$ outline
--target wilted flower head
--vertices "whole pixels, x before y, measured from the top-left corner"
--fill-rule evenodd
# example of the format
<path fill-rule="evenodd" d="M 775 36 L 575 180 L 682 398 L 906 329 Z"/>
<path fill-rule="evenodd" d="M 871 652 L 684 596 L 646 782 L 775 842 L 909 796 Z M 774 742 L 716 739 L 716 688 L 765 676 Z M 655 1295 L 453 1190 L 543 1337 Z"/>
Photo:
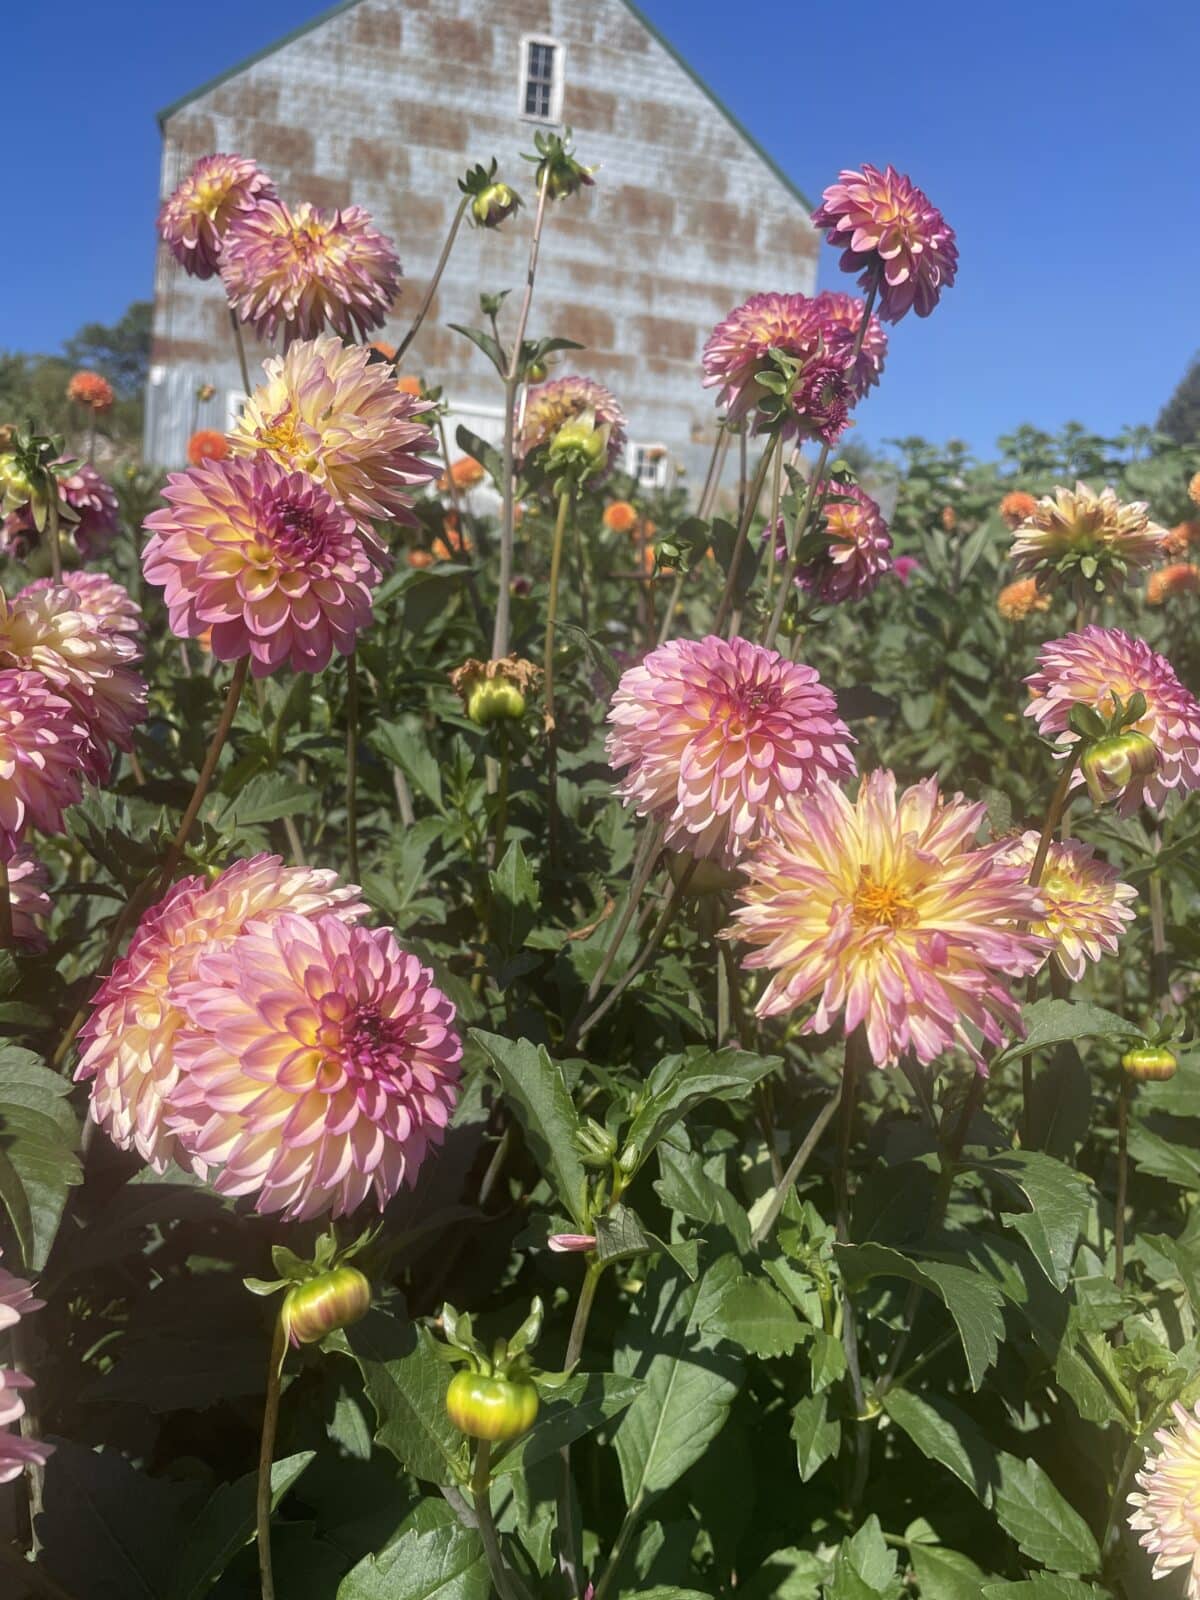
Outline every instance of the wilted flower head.
<path fill-rule="evenodd" d="M 108 381 L 98 373 L 82 370 L 73 375 L 67 385 L 67 399 L 83 405 L 97 413 L 110 409 L 114 402 L 114 392 Z"/>
<path fill-rule="evenodd" d="M 203 280 L 217 273 L 224 236 L 232 223 L 277 196 L 273 184 L 252 160 L 240 156 L 220 153 L 201 158 L 159 211 L 158 232 L 185 271 Z"/>
<path fill-rule="evenodd" d="M 469 170 L 465 177 L 459 180 L 459 189 L 469 199 L 470 219 L 477 227 L 498 228 L 521 204 L 518 194 L 506 183 L 496 179 L 498 164 L 494 158 L 486 168 L 480 164 Z"/>
<path fill-rule="evenodd" d="M 228 438 L 235 455 L 265 452 L 286 468 L 312 474 L 361 521 L 373 518 L 415 524 L 411 508 L 414 492 L 435 478 L 438 468 L 423 457 L 435 452 L 436 442 L 427 420 L 432 408 L 399 388 L 385 363 L 371 363 L 367 349 L 347 346 L 331 335 L 293 344 L 285 356 L 265 362 L 266 383 L 252 394 Z"/>
<path fill-rule="evenodd" d="M 159 1172 L 171 1158 L 190 1165 L 166 1123 L 167 1109 L 181 1075 L 174 1048 L 185 1020 L 179 1004 L 177 987 L 192 975 L 198 955 L 218 949 L 252 925 L 261 926 L 284 910 L 301 918 L 327 912 L 351 921 L 367 912 L 356 887 L 339 884 L 334 872 L 285 866 L 279 857 L 264 854 L 236 863 L 211 881 L 199 875 L 182 879 L 144 915 L 124 958 L 118 961 L 91 1002 L 91 1015 L 81 1033 L 76 1081 L 92 1081 L 90 1115 L 121 1149 L 133 1148 Z"/>
<path fill-rule="evenodd" d="M 1146 599 L 1149 604 L 1158 605 L 1177 595 L 1200 592 L 1200 566 L 1193 563 L 1179 562 L 1151 571 L 1147 581 Z"/>
<path fill-rule="evenodd" d="M 815 227 L 826 229 L 827 242 L 843 250 L 840 265 L 844 271 L 861 272 L 859 283 L 865 289 L 878 280 L 880 316 L 895 323 L 910 310 L 928 317 L 944 289 L 954 285 L 958 258 L 954 232 L 923 192 L 889 165 L 883 172 L 866 163 L 861 171 L 842 170 L 837 183 L 827 188 L 812 219 Z"/>
<path fill-rule="evenodd" d="M 350 341 L 383 324 L 399 291 L 401 269 L 391 241 L 377 231 L 368 213 L 357 205 L 326 213 L 304 202 L 293 213 L 279 200 L 268 200 L 236 219 L 225 236 L 219 265 L 222 279 L 239 316 L 269 342 L 281 328 L 285 341 L 313 338 L 331 327 Z"/>
<path fill-rule="evenodd" d="M 1154 770 L 1135 774 L 1120 797 L 1120 814 L 1129 815 L 1142 804 L 1161 808 L 1170 790 L 1200 788 L 1200 706 L 1179 680 L 1169 662 L 1146 643 L 1119 630 L 1090 626 L 1044 645 L 1039 653 L 1039 670 L 1025 680 L 1032 694 L 1025 714 L 1035 719 L 1039 732 L 1065 756 L 1080 737 L 1069 725 L 1073 707 L 1087 706 L 1106 718 L 1115 711 L 1114 695 L 1127 706 L 1138 693 L 1145 697 L 1146 711 L 1130 728 L 1150 740 L 1159 755 Z M 1075 771 L 1071 787 L 1083 785 L 1083 773 Z"/>
<path fill-rule="evenodd" d="M 200 429 L 192 434 L 188 442 L 186 454 L 189 465 L 198 466 L 207 461 L 222 461 L 229 455 L 229 446 L 225 435 L 215 429 Z"/>
<path fill-rule="evenodd" d="M 1039 589 L 1037 579 L 1031 577 L 1014 581 L 1001 589 L 997 598 L 997 610 L 1004 620 L 1013 622 L 1022 621 L 1033 613 L 1049 611 L 1051 598 Z"/>
<path fill-rule="evenodd" d="M 982 1067 L 984 1061 L 968 1027 L 997 1047 L 1021 1027 L 1013 980 L 1036 972 L 1046 953 L 1046 943 L 1021 928 L 1041 914 L 1043 903 L 1020 867 L 1004 864 L 1000 846 L 977 847 L 975 841 L 986 807 L 941 795 L 932 777 L 900 793 L 891 772 L 877 771 L 864 778 L 855 802 L 829 780 L 790 801 L 777 816 L 774 829 L 745 860 L 748 881 L 728 935 L 758 947 L 744 962 L 748 969 L 766 968 L 773 974 L 756 1008 L 760 1017 L 792 1012 L 816 999 L 818 1005 L 802 1031 L 823 1033 L 841 1016 L 847 1036 L 862 1024 L 874 1063 L 891 1067 L 909 1050 L 927 1064 L 958 1044 Z"/>
<path fill-rule="evenodd" d="M 1083 976 L 1088 961 L 1098 962 L 1104 954 L 1116 954 L 1120 937 L 1135 916 L 1136 888 L 1119 880 L 1117 871 L 1098 858 L 1091 847 L 1077 840 L 1051 841 L 1037 887 L 1045 910 L 1031 923 L 1031 931 L 1052 942 L 1052 958 L 1071 980 L 1078 982 Z M 1017 865 L 1028 877 L 1040 844 L 1040 833 L 1031 829 L 1009 843 L 1001 858 L 1007 864 Z"/>
<path fill-rule="evenodd" d="M 1130 1528 L 1140 1534 L 1139 1544 L 1154 1556 L 1152 1575 L 1158 1580 L 1181 1568 L 1187 1568 L 1185 1593 L 1189 1600 L 1200 1600 L 1200 1405 L 1190 1411 L 1177 1401 L 1172 1407 L 1176 1424 L 1157 1430 L 1154 1437 L 1161 1450 L 1155 1455 L 1147 1455 L 1141 1470 L 1134 1476 L 1139 1489 L 1128 1496 L 1128 1504 L 1135 1509 L 1128 1519 Z"/>
<path fill-rule="evenodd" d="M 347 656 L 372 617 L 371 593 L 381 574 L 382 549 L 320 483 L 304 472 L 290 472 L 269 457 L 212 463 L 170 476 L 162 494 L 169 504 L 147 518 L 146 527 L 152 534 L 142 557 L 147 581 L 163 587 L 172 630 L 182 637 L 197 637 L 211 629 L 211 650 L 219 660 L 232 661 L 250 655 L 255 677 L 267 676 L 285 664 L 295 671 L 320 672 L 336 651 Z"/>
<path fill-rule="evenodd" d="M 485 661 L 469 658 L 449 674 L 451 683 L 460 697 L 468 717 L 479 726 L 487 726 L 496 721 L 519 720 L 525 713 L 527 696 L 537 685 L 543 673 L 536 665 L 512 653 L 505 658 Z"/>
<path fill-rule="evenodd" d="M 1034 496 L 1024 491 L 1013 491 L 1004 495 L 999 506 L 999 514 L 1008 527 L 1014 531 L 1036 511 L 1039 502 Z"/>
<path fill-rule="evenodd" d="M 853 394 L 842 356 L 834 354 L 815 358 L 806 365 L 791 396 L 797 430 L 801 437 L 814 439 L 830 445 L 836 442 L 848 423 Z"/>
<path fill-rule="evenodd" d="M 810 790 L 823 775 L 842 781 L 853 773 L 852 736 L 837 714 L 836 701 L 813 669 L 745 640 L 710 636 L 699 641 L 675 640 L 664 644 L 622 675 L 610 705 L 607 753 L 614 769 L 627 769 L 617 793 L 641 814 L 664 822 L 666 844 L 730 866 L 772 829 L 789 795 Z"/>
<path fill-rule="evenodd" d="M 549 447 L 564 425 L 575 422 L 589 413 L 596 430 L 608 428 L 605 451 L 608 470 L 622 458 L 626 437 L 626 419 L 614 395 L 603 385 L 585 377 L 568 376 L 550 380 L 528 390 L 517 443 L 518 456 L 522 462 Z"/>
<path fill-rule="evenodd" d="M 118 532 L 120 524 L 119 503 L 114 489 L 94 467 L 87 463 L 78 463 L 69 475 L 56 477 L 60 507 L 60 528 L 63 535 L 72 534 L 78 549 L 85 560 L 93 559 L 105 552 Z M 10 512 L 4 522 L 5 543 L 14 555 L 23 556 L 37 543 L 38 535 L 31 504 L 27 502 Z"/>
<path fill-rule="evenodd" d="M 816 556 L 797 567 L 796 582 L 801 588 L 813 592 L 823 603 L 835 604 L 862 599 L 874 591 L 883 575 L 891 568 L 892 541 L 878 504 L 857 485 L 830 484 L 822 486 L 827 494 L 822 510 L 825 544 Z"/>
<path fill-rule="evenodd" d="M 73 704 L 52 690 L 38 671 L 0 669 L 0 860 L 11 861 L 31 826 L 51 835 L 61 831 L 63 810 L 81 799 L 81 776 L 89 759 L 92 735 Z"/>
<path fill-rule="evenodd" d="M 1109 577 L 1119 586 L 1129 568 L 1147 567 L 1159 559 L 1165 530 L 1150 521 L 1146 503 L 1121 504 L 1112 488 L 1106 488 L 1098 494 L 1080 481 L 1073 491 L 1062 487 L 1038 502 L 1034 509 L 1017 528 L 1010 554 L 1017 573 L 1036 573 L 1044 584 L 1078 573 L 1085 581 L 1102 586 Z"/>
<path fill-rule="evenodd" d="M 455 1008 L 414 956 L 401 951 L 391 930 L 357 928 L 330 914 L 306 918 L 284 912 L 216 951 L 206 950 L 195 959 L 194 977 L 174 989 L 188 1022 L 177 1035 L 175 1051 L 180 1077 L 171 1097 L 170 1124 L 193 1162 L 220 1169 L 213 1182 L 219 1194 L 256 1196 L 256 1209 L 295 1219 L 354 1211 L 371 1193 L 380 1209 L 405 1183 L 413 1185 L 429 1148 L 440 1143 L 456 1100 L 461 1044 L 454 1028 Z"/>

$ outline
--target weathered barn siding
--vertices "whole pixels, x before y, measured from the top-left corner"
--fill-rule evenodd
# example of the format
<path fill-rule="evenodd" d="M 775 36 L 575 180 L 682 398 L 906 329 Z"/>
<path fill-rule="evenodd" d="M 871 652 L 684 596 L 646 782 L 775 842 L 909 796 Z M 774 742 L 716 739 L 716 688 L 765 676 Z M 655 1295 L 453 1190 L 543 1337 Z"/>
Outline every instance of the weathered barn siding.
<path fill-rule="evenodd" d="M 220 149 L 252 156 L 270 172 L 286 201 L 364 205 L 397 244 L 406 272 L 404 292 L 382 337 L 397 342 L 420 301 L 458 199 L 457 179 L 469 165 L 498 156 L 502 174 L 530 197 L 532 167 L 520 160 L 539 124 L 518 115 L 523 34 L 551 35 L 566 50 L 563 120 L 573 127 L 580 158 L 601 168 L 595 187 L 551 208 L 538 276 L 530 333 L 576 338 L 588 347 L 558 369 L 586 371 L 612 386 L 629 413 L 631 439 L 662 444 L 693 474 L 703 469 L 713 435 L 713 395 L 700 387 L 698 360 L 708 329 L 746 294 L 764 288 L 812 291 L 817 247 L 804 202 L 623 0 L 357 0 L 164 114 L 161 188 L 167 195 L 199 156 Z M 160 247 L 156 281 L 155 339 L 146 442 L 149 459 L 177 465 L 195 424 L 222 426 L 241 389 L 220 283 L 191 281 Z M 497 383 L 485 359 L 446 323 L 477 323 L 479 292 L 513 288 L 504 325 L 511 328 L 523 278 L 529 230 L 529 212 L 497 232 L 470 230 L 459 240 L 428 320 L 404 365 L 436 382 L 480 432 L 496 434 L 499 412 Z M 219 394 L 197 413 L 193 391 L 208 380 Z"/>

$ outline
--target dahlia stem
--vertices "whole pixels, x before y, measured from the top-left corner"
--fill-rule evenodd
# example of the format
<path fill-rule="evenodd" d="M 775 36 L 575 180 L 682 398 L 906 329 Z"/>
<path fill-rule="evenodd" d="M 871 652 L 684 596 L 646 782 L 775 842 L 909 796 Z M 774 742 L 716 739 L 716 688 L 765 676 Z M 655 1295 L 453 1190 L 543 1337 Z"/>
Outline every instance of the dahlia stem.
<path fill-rule="evenodd" d="M 359 709 L 357 651 L 352 651 L 347 658 L 347 723 L 345 753 L 346 772 L 345 787 L 347 822 L 347 856 L 350 882 L 359 883 L 359 868 L 356 795 L 358 754 Z"/>
<path fill-rule="evenodd" d="M 159 877 L 160 892 L 167 888 L 182 858 L 187 838 L 202 806 L 218 764 L 224 746 L 234 721 L 249 667 L 249 656 L 244 656 L 236 662 L 219 720 L 211 741 L 190 800 L 170 848 Z"/>
<path fill-rule="evenodd" d="M 234 308 L 230 304 L 229 314 L 245 395 L 249 397 L 251 393 L 251 386 L 247 360 L 240 323 Z"/>
<path fill-rule="evenodd" d="M 557 738 L 555 707 L 554 661 L 556 638 L 558 595 L 565 526 L 571 498 L 568 490 L 560 494 L 553 537 L 546 627 L 543 657 L 544 691 L 544 728 L 547 738 L 548 800 L 547 814 L 549 860 L 552 871 L 557 867 L 558 855 Z"/>
<path fill-rule="evenodd" d="M 448 261 L 470 197 L 464 194 L 455 212 L 433 275 L 413 323 L 396 350 L 394 362 L 398 363 L 415 338 L 428 313 Z"/>
<path fill-rule="evenodd" d="M 0 861 L 0 948 L 9 949 L 15 946 L 14 923 L 7 861 Z"/>
<path fill-rule="evenodd" d="M 747 541 L 749 531 L 772 457 L 779 446 L 779 434 L 773 434 L 762 454 L 746 497 L 732 554 L 727 578 L 712 630 L 715 635 L 720 634 L 731 607 L 742 557 Z"/>
<path fill-rule="evenodd" d="M 781 486 L 783 462 L 783 451 L 780 447 L 775 453 L 770 516 L 767 526 L 766 557 L 767 571 L 766 576 L 765 599 L 769 605 L 777 564 L 776 554 L 777 536 L 776 531 L 780 516 Z"/>
<path fill-rule="evenodd" d="M 1037 888 L 1040 883 L 1055 831 L 1065 811 L 1076 760 L 1070 758 L 1064 765 L 1051 796 L 1028 881 L 1030 887 Z M 1034 1081 L 1034 1063 L 1031 1055 L 1026 1055 L 1022 1062 L 1022 1107 L 1021 1130 L 1022 1142 L 1027 1143 L 1030 1137 Z M 1026 986 L 1026 1004 L 1031 1004 L 1037 997 L 1037 974 L 1032 974 Z"/>
<path fill-rule="evenodd" d="M 479 1531 L 494 1586 L 502 1600 L 515 1600 L 510 1574 L 504 1562 L 491 1509 L 490 1496 L 490 1464 L 491 1442 L 485 1439 L 477 1441 L 474 1469 L 471 1481 L 471 1488 Z M 263 1600 L 273 1600 L 264 1593 Z"/>
<path fill-rule="evenodd" d="M 1117 1108 L 1117 1184 L 1114 1205 L 1114 1286 L 1119 1291 L 1123 1291 L 1125 1280 L 1125 1216 L 1128 1180 L 1128 1130 L 1130 1087 L 1129 1079 L 1123 1073 Z"/>
<path fill-rule="evenodd" d="M 281 1379 L 287 1348 L 287 1333 L 281 1313 L 275 1320 L 269 1361 L 259 1454 L 256 1501 L 256 1526 L 262 1600 L 275 1600 L 271 1551 L 270 1529 L 272 1505 L 271 1473 L 279 1412 Z"/>
<path fill-rule="evenodd" d="M 300 835 L 294 818 L 289 814 L 282 819 L 284 828 L 295 864 L 303 868 L 307 865 Z M 261 679 L 254 679 L 253 683 L 264 735 L 267 736 L 267 702 L 264 684 Z M 138 782 L 144 783 L 144 776 Z"/>
<path fill-rule="evenodd" d="M 1154 865 L 1148 877 L 1148 898 L 1152 952 L 1150 976 L 1151 997 L 1160 1012 L 1166 1012 L 1170 1003 L 1170 975 L 1165 926 L 1165 912 L 1163 882 L 1158 860 L 1162 846 L 1162 829 L 1156 826 L 1153 833 Z"/>
<path fill-rule="evenodd" d="M 768 1236 L 797 1180 L 807 1163 L 838 1108 L 843 1094 L 843 1083 L 821 1108 L 791 1161 L 780 1182 L 776 1184 L 769 1205 L 751 1234 L 751 1246 L 757 1249 Z"/>
<path fill-rule="evenodd" d="M 718 491 L 724 464 L 732 435 L 723 419 L 718 425 L 718 435 L 710 461 L 703 490 L 697 507 L 696 516 L 701 520 L 707 519 L 711 514 L 713 502 Z M 670 638 L 674 625 L 676 612 L 688 574 L 686 569 L 681 569 L 676 574 L 657 640 L 659 647 Z"/>
<path fill-rule="evenodd" d="M 846 1038 L 840 1109 L 839 1133 L 835 1171 L 836 1237 L 840 1244 L 850 1244 L 849 1224 L 851 1191 L 849 1160 L 857 1102 L 860 1038 L 859 1029 Z M 856 1417 L 855 1440 L 855 1466 L 849 1499 L 852 1507 L 857 1505 L 865 1485 L 869 1463 L 870 1437 L 864 1417 L 864 1395 L 853 1298 L 847 1286 L 843 1283 L 842 1337 Z"/>
<path fill-rule="evenodd" d="M 575 1526 L 573 1510 L 570 1444 L 561 1449 L 562 1481 L 558 1502 L 558 1523 L 559 1568 L 565 1577 L 570 1595 L 580 1597 L 583 1591 L 581 1572 L 582 1560 L 579 1531 Z M 569 1371 L 579 1362 L 597 1288 L 605 1266 L 593 1257 L 589 1257 L 569 1336 L 564 1368 Z"/>
<path fill-rule="evenodd" d="M 49 491 L 47 505 L 47 536 L 52 578 L 55 584 L 61 584 L 63 575 L 60 539 L 59 493 L 58 480 L 53 474 L 47 474 L 49 481 Z"/>
<path fill-rule="evenodd" d="M 566 1036 L 568 1042 L 574 1042 L 575 1029 L 582 1017 L 586 1005 L 591 1003 L 599 992 L 615 959 L 620 946 L 635 916 L 641 897 L 654 871 L 661 839 L 661 826 L 655 822 L 646 828 L 635 852 L 628 895 L 597 970 L 589 984 L 584 1004 L 574 1018 Z"/>
<path fill-rule="evenodd" d="M 95 447 L 96 437 L 96 414 L 94 408 L 91 413 L 89 424 L 88 442 L 87 461 L 89 465 L 94 464 Z"/>
<path fill-rule="evenodd" d="M 699 861 L 693 858 L 684 870 L 667 901 L 649 940 L 627 970 L 598 1005 L 571 1034 L 574 1043 L 580 1044 L 594 1026 L 612 1007 L 620 996 L 641 972 L 660 946 L 684 898 Z"/>

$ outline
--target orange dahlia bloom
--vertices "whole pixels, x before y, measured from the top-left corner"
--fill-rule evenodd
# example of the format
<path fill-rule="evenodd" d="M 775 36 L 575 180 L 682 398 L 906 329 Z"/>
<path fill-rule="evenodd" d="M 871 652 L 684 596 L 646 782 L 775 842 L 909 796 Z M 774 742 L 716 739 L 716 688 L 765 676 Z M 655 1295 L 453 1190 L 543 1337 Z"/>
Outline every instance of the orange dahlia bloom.
<path fill-rule="evenodd" d="M 415 569 L 423 569 L 432 565 L 434 558 L 430 551 L 422 549 L 412 549 L 407 552 L 406 559 L 409 566 Z"/>
<path fill-rule="evenodd" d="M 225 459 L 229 450 L 227 440 L 223 434 L 213 429 L 202 429 L 192 434 L 187 447 L 187 460 L 193 466 L 198 466 L 207 461 L 220 461 Z"/>
<path fill-rule="evenodd" d="M 1014 491 L 1005 495 L 1000 503 L 999 514 L 1010 529 L 1014 531 L 1037 509 L 1037 502 L 1034 496 L 1023 491 Z"/>
<path fill-rule="evenodd" d="M 1146 594 L 1149 605 L 1159 605 L 1175 595 L 1200 592 L 1200 567 L 1193 563 L 1177 562 L 1156 570 L 1148 577 Z"/>
<path fill-rule="evenodd" d="M 400 391 L 419 398 L 423 393 L 423 386 L 420 378 L 411 374 L 399 376 L 396 381 L 397 386 Z"/>
<path fill-rule="evenodd" d="M 379 340 L 371 342 L 371 348 L 383 356 L 385 360 L 391 361 L 395 359 L 396 353 L 396 347 L 385 341 Z"/>
<path fill-rule="evenodd" d="M 604 526 L 614 532 L 622 534 L 632 532 L 636 526 L 639 518 L 636 510 L 628 501 L 615 501 L 606 506 L 602 518 Z"/>
<path fill-rule="evenodd" d="M 1015 622 L 1023 620 L 1034 612 L 1044 612 L 1050 609 L 1050 598 L 1040 591 L 1035 578 L 1026 578 L 1009 584 L 1001 590 L 997 600 L 997 608 L 1000 615 L 1006 621 Z"/>
<path fill-rule="evenodd" d="M 1168 531 L 1160 543 L 1164 554 L 1178 558 L 1184 557 L 1192 545 L 1200 545 L 1200 521 L 1182 521 Z"/>
<path fill-rule="evenodd" d="M 114 402 L 114 392 L 108 381 L 98 374 L 88 371 L 79 371 L 72 376 L 67 387 L 67 399 L 84 405 L 98 413 L 110 409 Z"/>
<path fill-rule="evenodd" d="M 472 542 L 467 534 L 460 531 L 455 520 L 451 517 L 447 517 L 444 523 L 442 536 L 435 538 L 431 547 L 433 559 L 437 561 L 450 561 L 468 558 L 473 550 Z"/>
<path fill-rule="evenodd" d="M 438 480 L 437 486 L 440 491 L 446 491 L 451 483 L 460 490 L 469 491 L 484 480 L 485 470 L 481 463 L 469 456 L 461 456 L 451 463 L 449 473 L 443 472 Z"/>
<path fill-rule="evenodd" d="M 1188 488 L 1188 494 L 1193 503 L 1200 504 L 1200 472 L 1197 472 L 1190 480 Z"/>

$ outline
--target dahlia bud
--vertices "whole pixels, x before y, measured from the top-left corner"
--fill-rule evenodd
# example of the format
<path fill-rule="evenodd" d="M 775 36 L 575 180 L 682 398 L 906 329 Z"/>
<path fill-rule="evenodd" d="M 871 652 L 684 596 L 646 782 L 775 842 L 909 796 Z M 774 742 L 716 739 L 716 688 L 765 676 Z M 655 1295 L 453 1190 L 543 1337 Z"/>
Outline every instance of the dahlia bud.
<path fill-rule="evenodd" d="M 9 452 L 0 457 L 0 497 L 5 511 L 11 511 L 22 505 L 29 503 L 34 499 L 34 489 L 32 481 L 13 453 Z"/>
<path fill-rule="evenodd" d="M 1134 779 L 1152 773 L 1158 765 L 1158 750 L 1146 735 L 1135 730 L 1128 730 L 1122 733 L 1106 737 L 1089 746 L 1081 760 L 1081 768 L 1094 803 L 1101 805 L 1123 793 Z"/>
<path fill-rule="evenodd" d="M 281 1314 L 286 1334 L 295 1346 L 317 1343 L 329 1333 L 347 1327 L 360 1320 L 371 1306 L 370 1285 L 363 1273 L 353 1266 L 344 1265 L 295 1285 L 286 1294 Z"/>
<path fill-rule="evenodd" d="M 495 182 L 490 184 L 474 197 L 471 207 L 473 217 L 478 225 L 491 228 L 498 227 L 515 211 L 520 203 L 518 195 L 504 182 Z"/>
<path fill-rule="evenodd" d="M 468 718 L 479 727 L 487 727 L 495 722 L 508 720 L 519 721 L 526 712 L 526 696 L 536 685 L 541 671 L 530 662 L 513 654 L 501 660 L 485 662 L 470 658 L 450 674 L 450 680 L 462 700 Z"/>
<path fill-rule="evenodd" d="M 575 476 L 581 482 L 606 463 L 611 427 L 609 423 L 597 424 L 595 411 L 590 407 L 560 426 L 550 441 L 547 458 L 547 465 L 551 473 L 566 476 Z"/>
<path fill-rule="evenodd" d="M 575 1136 L 577 1152 L 586 1165 L 605 1167 L 611 1162 L 617 1151 L 617 1141 L 614 1135 L 589 1115 L 584 1119 Z"/>
<path fill-rule="evenodd" d="M 534 383 L 541 383 L 546 379 L 548 372 L 547 363 L 543 360 L 537 360 L 528 364 L 525 375 L 528 381 Z"/>
<path fill-rule="evenodd" d="M 1174 1075 L 1177 1069 L 1176 1057 L 1166 1047 L 1143 1044 L 1128 1051 L 1121 1057 L 1121 1066 L 1126 1075 L 1137 1082 L 1166 1081 Z"/>
<path fill-rule="evenodd" d="M 202 403 L 206 403 L 215 396 L 216 390 L 214 385 L 206 382 L 199 385 L 196 391 L 196 399 Z"/>

